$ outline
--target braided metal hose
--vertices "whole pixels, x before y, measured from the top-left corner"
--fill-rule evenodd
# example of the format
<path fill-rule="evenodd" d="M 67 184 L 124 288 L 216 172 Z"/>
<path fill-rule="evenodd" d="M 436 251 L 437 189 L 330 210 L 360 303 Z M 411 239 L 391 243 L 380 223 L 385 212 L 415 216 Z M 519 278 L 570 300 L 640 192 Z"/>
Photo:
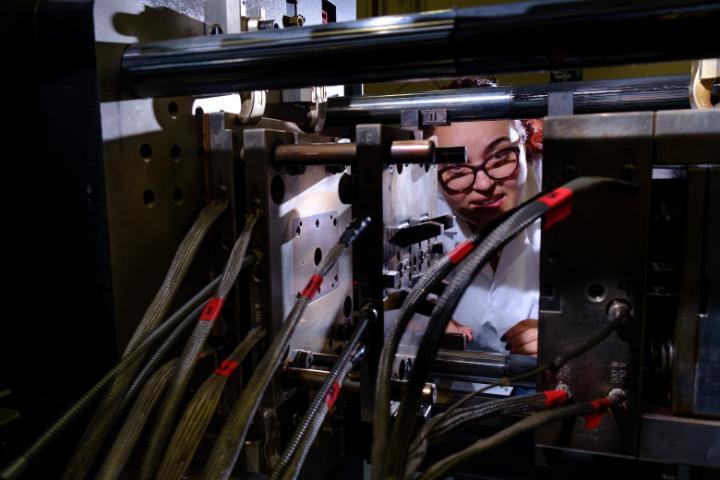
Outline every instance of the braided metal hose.
<path fill-rule="evenodd" d="M 169 318 L 159 326 L 138 345 L 136 349 L 124 356 L 117 365 L 106 374 L 69 408 L 19 456 L 0 473 L 1 480 L 11 480 L 17 478 L 30 463 L 87 408 L 102 394 L 106 386 L 112 382 L 116 376 L 144 355 L 145 351 L 160 339 L 164 337 L 171 329 L 175 329 L 172 334 L 177 331 L 181 331 L 192 323 L 206 306 L 206 300 L 219 283 L 220 278 L 218 277 L 200 291 Z"/>
<path fill-rule="evenodd" d="M 505 398 L 491 401 L 457 410 L 454 415 L 448 418 L 444 417 L 435 417 L 423 426 L 411 444 L 407 468 L 405 474 L 405 478 L 412 478 L 425 456 L 429 440 L 436 440 L 449 435 L 458 430 L 479 422 L 493 415 L 506 415 L 532 412 L 563 405 L 568 397 L 567 392 L 562 390 L 555 390 L 526 396 Z"/>
<path fill-rule="evenodd" d="M 435 263 L 420 279 L 410 292 L 404 302 L 397 320 L 386 339 L 381 352 L 377 373 L 373 425 L 372 464 L 372 473 L 371 478 L 377 479 L 381 478 L 387 446 L 390 412 L 391 384 L 391 374 L 393 361 L 401 339 L 419 303 L 423 301 L 431 290 L 469 253 L 473 250 L 483 236 L 482 234 L 476 234 L 461 244 Z"/>
<path fill-rule="evenodd" d="M 177 368 L 178 360 L 173 359 L 162 366 L 151 376 L 140 392 L 122 427 L 115 440 L 110 452 L 99 470 L 96 480 L 113 480 L 119 477 L 156 403 L 166 388 L 171 377 Z"/>
<path fill-rule="evenodd" d="M 467 288 L 480 270 L 491 257 L 496 252 L 512 238 L 543 215 L 551 211 L 562 213 L 560 220 L 569 214 L 568 203 L 574 193 L 603 184 L 615 184 L 627 187 L 629 183 L 603 177 L 582 177 L 573 180 L 547 194 L 543 194 L 528 201 L 512 210 L 508 217 L 489 233 L 459 267 L 457 272 L 436 305 L 420 344 L 406 390 L 402 400 L 396 423 L 391 439 L 393 447 L 388 454 L 385 470 L 386 476 L 396 479 L 404 477 L 410 441 L 415 429 L 415 413 L 420 406 L 421 390 L 436 354 L 444 331 L 456 307 Z"/>
<path fill-rule="evenodd" d="M 124 411 L 124 407 L 134 398 L 136 392 L 141 388 L 145 381 L 155 369 L 159 363 L 165 356 L 170 349 L 180 337 L 181 331 L 176 330 L 171 333 L 145 364 L 130 386 L 122 404 L 121 411 Z M 255 264 L 259 259 L 255 253 L 249 252 L 242 261 L 241 271 Z M 219 285 L 221 279 L 218 276 L 217 281 L 214 285 Z"/>
<path fill-rule="evenodd" d="M 603 398 L 592 401 L 567 406 L 534 414 L 491 436 L 480 440 L 459 452 L 455 453 L 436 463 L 429 468 L 420 476 L 420 480 L 437 480 L 445 478 L 460 465 L 474 456 L 487 451 L 502 444 L 520 433 L 534 429 L 551 422 L 598 413 L 622 403 L 626 398 L 622 395 L 610 395 Z"/>
<path fill-rule="evenodd" d="M 245 389 L 231 410 L 211 453 L 210 460 L 203 473 L 203 478 L 215 480 L 220 479 L 226 480 L 231 474 L 245 440 L 250 423 L 272 378 L 287 352 L 288 345 L 294 331 L 312 297 L 316 294 L 324 277 L 344 251 L 368 226 L 370 222 L 369 217 L 359 221 L 353 222 L 341 236 L 339 241 L 320 262 L 304 290 L 280 328 Z"/>
<path fill-rule="evenodd" d="M 214 203 L 204 208 L 180 244 L 161 286 L 140 322 L 124 352 L 124 356 L 134 350 L 152 331 L 164 317 L 203 239 L 214 222 L 226 208 L 227 200 L 220 203 Z M 106 393 L 65 470 L 63 478 L 68 480 L 86 478 L 107 435 L 119 416 L 118 408 L 141 362 L 139 357 L 136 362 L 126 368 L 115 380 Z"/>
<path fill-rule="evenodd" d="M 243 265 L 243 261 L 252 235 L 253 228 L 258 218 L 257 214 L 253 212 L 247 215 L 243 230 L 236 241 L 225 266 L 217 292 L 198 322 L 181 355 L 178 367 L 160 407 L 152 428 L 147 449 L 144 456 L 140 473 L 140 479 L 149 480 L 153 477 L 160 462 L 169 437 L 172 432 L 172 428 L 178 408 L 197 364 L 198 354 L 205 344 L 214 326 L 214 322 L 218 317 L 227 296 L 235 283 Z"/>
<path fill-rule="evenodd" d="M 340 356 L 320 387 L 288 444 L 271 476 L 271 480 L 294 480 L 299 474 L 307 455 L 328 412 L 334 404 L 344 380 L 352 369 L 357 358 L 355 354 L 358 345 L 368 326 L 369 320 L 368 315 L 363 315 L 351 338 L 346 343 Z"/>
<path fill-rule="evenodd" d="M 169 443 L 156 477 L 159 480 L 173 480 L 182 478 L 193 458 L 196 450 L 214 414 L 229 376 L 244 359 L 258 341 L 265 336 L 264 327 L 259 326 L 252 329 L 243 340 L 221 365 L 200 387 L 186 409 Z"/>

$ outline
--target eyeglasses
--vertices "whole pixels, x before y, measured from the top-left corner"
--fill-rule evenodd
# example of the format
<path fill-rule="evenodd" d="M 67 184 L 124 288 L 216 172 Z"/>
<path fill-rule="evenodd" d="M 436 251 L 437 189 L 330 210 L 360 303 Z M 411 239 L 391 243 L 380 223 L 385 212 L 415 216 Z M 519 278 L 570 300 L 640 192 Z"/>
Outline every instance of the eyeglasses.
<path fill-rule="evenodd" d="M 491 179 L 495 181 L 500 181 L 505 180 L 513 176 L 517 172 L 519 164 L 519 147 L 511 147 L 499 151 L 495 153 L 481 165 L 459 164 L 452 164 L 441 168 L 438 172 L 439 180 L 444 189 L 451 193 L 467 193 L 472 190 L 476 180 L 477 172 L 482 171 Z"/>

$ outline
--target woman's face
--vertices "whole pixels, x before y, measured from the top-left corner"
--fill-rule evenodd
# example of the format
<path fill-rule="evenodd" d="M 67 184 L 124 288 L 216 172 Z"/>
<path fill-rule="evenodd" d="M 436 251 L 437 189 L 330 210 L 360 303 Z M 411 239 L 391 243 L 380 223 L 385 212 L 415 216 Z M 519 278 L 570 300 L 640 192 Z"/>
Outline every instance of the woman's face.
<path fill-rule="evenodd" d="M 447 186 L 440 182 L 441 188 L 448 205 L 454 212 L 473 224 L 481 227 L 487 224 L 501 214 L 513 208 L 518 203 L 520 186 L 518 179 L 520 168 L 506 170 L 513 161 L 520 162 L 519 156 L 523 147 L 521 138 L 512 120 L 493 121 L 460 122 L 452 125 L 434 128 L 439 147 L 463 146 L 467 148 L 468 164 L 477 166 L 485 165 L 493 177 L 503 177 L 510 174 L 508 178 L 500 180 L 492 179 L 484 170 L 478 170 L 473 183 L 471 174 L 467 178 L 468 169 L 458 171 L 446 170 L 444 174 Z M 447 187 L 461 185 L 463 190 L 459 192 Z M 443 166 L 439 166 L 439 171 L 443 172 Z"/>

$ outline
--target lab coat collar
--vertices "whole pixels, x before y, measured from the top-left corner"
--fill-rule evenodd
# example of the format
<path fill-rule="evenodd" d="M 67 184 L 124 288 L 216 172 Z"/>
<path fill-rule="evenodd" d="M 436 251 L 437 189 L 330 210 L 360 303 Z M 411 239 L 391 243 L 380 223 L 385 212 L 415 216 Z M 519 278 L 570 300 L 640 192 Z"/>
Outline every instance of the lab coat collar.
<path fill-rule="evenodd" d="M 531 248 L 531 244 L 527 228 L 521 231 L 518 235 L 511 240 L 503 247 L 497 267 L 496 271 L 493 270 L 489 262 L 483 266 L 479 274 L 483 276 L 494 285 L 505 277 L 514 264 L 522 257 L 523 253 L 527 251 Z M 465 220 L 457 216 L 456 220 L 459 230 L 465 238 L 470 238 L 473 234 L 471 225 Z"/>

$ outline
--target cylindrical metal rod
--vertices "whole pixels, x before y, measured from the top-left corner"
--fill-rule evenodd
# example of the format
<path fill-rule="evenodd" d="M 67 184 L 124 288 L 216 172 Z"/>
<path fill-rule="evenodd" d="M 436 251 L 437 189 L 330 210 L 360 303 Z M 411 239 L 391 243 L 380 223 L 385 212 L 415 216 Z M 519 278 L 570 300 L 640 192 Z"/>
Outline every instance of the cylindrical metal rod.
<path fill-rule="evenodd" d="M 638 0 L 631 2 L 616 0 L 548 0 L 477 7 L 428 13 L 374 18 L 351 22 L 260 32 L 202 37 L 132 45 L 123 53 L 122 68 L 129 87 L 140 97 L 187 94 L 210 94 L 244 90 L 447 77 L 477 73 L 496 73 L 596 66 L 720 56 L 720 42 L 716 42 L 717 26 L 720 22 L 720 3 L 700 0 Z"/>
<path fill-rule="evenodd" d="M 506 118 L 541 118 L 548 114 L 548 98 L 550 93 L 573 93 L 574 114 L 681 109 L 690 108 L 689 97 L 690 75 L 672 75 L 655 77 L 544 84 L 490 88 L 486 87 L 381 96 L 335 97 L 328 99 L 326 126 L 352 125 L 362 123 L 387 123 L 396 124 L 401 122 L 401 112 L 411 110 L 446 110 L 448 122 Z"/>
<path fill-rule="evenodd" d="M 327 165 L 349 165 L 354 159 L 356 155 L 356 144 L 350 143 L 325 143 L 321 144 L 288 144 L 278 145 L 275 149 L 275 162 L 279 164 Z"/>
<path fill-rule="evenodd" d="M 303 387 L 313 389 L 318 389 L 322 384 L 329 372 L 324 370 L 308 368 L 290 367 L 286 367 L 283 372 L 284 377 L 292 386 Z M 343 383 L 342 390 L 353 394 L 358 394 L 361 390 L 360 383 L 357 378 L 346 378 Z M 427 383 L 422 391 L 423 403 L 433 403 L 436 396 L 436 388 L 434 384 Z M 404 389 L 405 383 L 398 381 L 392 381 L 392 399 L 401 399 Z"/>
<path fill-rule="evenodd" d="M 278 145 L 275 149 L 274 161 L 279 164 L 324 165 L 350 165 L 357 153 L 356 144 L 350 143 L 319 143 L 317 144 L 290 144 Z M 391 158 L 394 163 L 417 164 L 442 163 L 464 163 L 466 159 L 466 147 L 458 147 L 436 148 L 433 142 L 429 140 L 404 140 L 402 141 L 394 141 L 390 146 Z"/>

